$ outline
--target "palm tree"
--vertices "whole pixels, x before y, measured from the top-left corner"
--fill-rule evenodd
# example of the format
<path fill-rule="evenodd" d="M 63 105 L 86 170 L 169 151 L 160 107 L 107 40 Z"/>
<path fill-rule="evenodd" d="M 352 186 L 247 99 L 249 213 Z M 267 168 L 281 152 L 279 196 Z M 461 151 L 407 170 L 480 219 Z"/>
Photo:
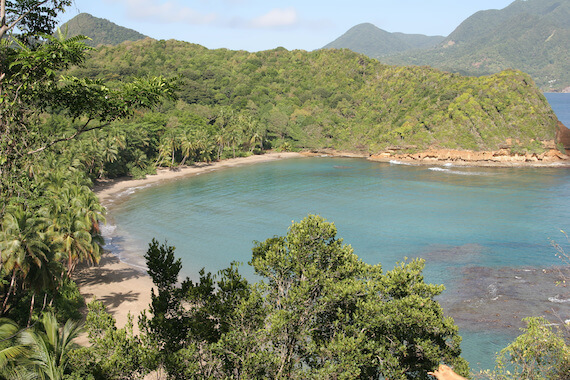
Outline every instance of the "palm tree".
<path fill-rule="evenodd" d="M 176 151 L 178 147 L 178 135 L 176 130 L 170 129 L 162 136 L 159 147 L 159 154 L 157 160 L 157 164 L 166 162 L 166 158 L 170 156 L 170 167 L 174 167 L 175 155 Z"/>
<path fill-rule="evenodd" d="M 16 342 L 16 338 L 20 331 L 19 326 L 11 320 L 6 318 L 0 318 L 0 377 L 8 377 L 6 375 L 12 368 L 15 361 L 27 353 L 26 347 Z"/>
<path fill-rule="evenodd" d="M 217 154 L 217 160 L 219 161 L 223 152 L 223 150 L 227 142 L 227 138 L 223 130 L 218 132 L 219 133 L 215 135 L 215 140 L 218 147 Z"/>
<path fill-rule="evenodd" d="M 46 242 L 46 236 L 47 219 L 31 214 L 21 205 L 17 205 L 12 207 L 5 212 L 0 231 L 0 269 L 11 274 L 10 286 L 4 297 L 0 311 L 3 315 L 7 310 L 9 297 L 15 290 L 18 277 L 22 278 L 22 286 L 25 286 L 26 277 L 33 267 L 39 268 L 46 267 L 48 260 L 47 255 L 49 248 Z"/>
<path fill-rule="evenodd" d="M 190 156 L 195 149 L 194 140 L 194 136 L 193 131 L 188 130 L 182 133 L 180 137 L 179 145 L 183 158 L 180 165 L 184 165 L 186 161 Z"/>
<path fill-rule="evenodd" d="M 78 346 L 72 342 L 82 331 L 82 327 L 79 322 L 68 320 L 61 329 L 53 313 L 49 312 L 43 314 L 41 321 L 41 325 L 43 329 L 36 328 L 27 330 L 21 333 L 20 344 L 30 347 L 30 351 L 26 359 L 32 369 L 40 374 L 44 378 L 55 380 L 62 380 L 68 365 L 68 353 Z"/>
<path fill-rule="evenodd" d="M 58 191 L 54 195 L 48 212 L 52 219 L 52 223 L 48 230 L 51 234 L 52 242 L 56 245 L 61 257 L 67 261 L 67 274 L 71 274 L 79 262 L 87 261 L 92 264 L 98 262 L 100 258 L 100 247 L 102 240 L 99 234 L 99 222 L 104 221 L 104 209 L 87 187 L 69 184 Z"/>

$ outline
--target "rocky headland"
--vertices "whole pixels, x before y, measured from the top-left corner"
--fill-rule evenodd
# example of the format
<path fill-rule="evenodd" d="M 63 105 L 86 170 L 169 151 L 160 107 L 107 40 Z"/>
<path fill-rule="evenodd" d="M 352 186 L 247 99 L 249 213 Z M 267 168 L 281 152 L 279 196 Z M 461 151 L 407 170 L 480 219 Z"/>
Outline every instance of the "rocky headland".
<path fill-rule="evenodd" d="M 349 152 L 330 149 L 315 150 L 303 153 L 309 156 L 324 155 L 365 158 L 372 161 L 385 162 L 392 162 L 396 161 L 404 163 L 422 165 L 432 165 L 451 164 L 459 166 L 489 166 L 506 167 L 529 166 L 533 167 L 550 166 L 570 166 L 570 155 L 560 151 L 570 152 L 570 130 L 559 121 L 555 140 L 540 141 L 543 148 L 541 152 L 521 152 L 518 148 L 519 144 L 517 140 L 509 139 L 495 151 L 480 151 L 453 149 L 435 148 L 420 151 L 416 151 L 415 146 L 400 146 L 390 147 L 381 152 L 373 154 L 362 152 Z"/>

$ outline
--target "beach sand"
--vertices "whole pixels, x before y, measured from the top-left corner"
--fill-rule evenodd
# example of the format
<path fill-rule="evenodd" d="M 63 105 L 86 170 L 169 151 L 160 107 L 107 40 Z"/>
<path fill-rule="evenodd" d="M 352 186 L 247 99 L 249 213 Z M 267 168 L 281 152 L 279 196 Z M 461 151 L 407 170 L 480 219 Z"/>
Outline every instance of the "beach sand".
<path fill-rule="evenodd" d="M 123 327 L 128 320 L 128 313 L 134 316 L 135 332 L 138 332 L 137 320 L 140 313 L 144 310 L 148 310 L 151 299 L 152 280 L 143 270 L 131 266 L 121 261 L 111 253 L 104 253 L 98 266 L 81 268 L 73 276 L 87 302 L 91 301 L 94 297 L 103 303 L 116 320 L 118 327 Z M 105 181 L 95 186 L 94 190 L 103 205 L 109 204 L 113 198 L 126 191 L 134 188 L 160 184 L 168 181 L 215 170 L 288 158 L 303 157 L 300 153 L 282 152 L 232 159 L 206 164 L 202 163 L 174 170 L 160 169 L 156 174 L 140 180 L 122 179 Z M 84 343 L 88 341 L 84 336 L 79 343 Z"/>

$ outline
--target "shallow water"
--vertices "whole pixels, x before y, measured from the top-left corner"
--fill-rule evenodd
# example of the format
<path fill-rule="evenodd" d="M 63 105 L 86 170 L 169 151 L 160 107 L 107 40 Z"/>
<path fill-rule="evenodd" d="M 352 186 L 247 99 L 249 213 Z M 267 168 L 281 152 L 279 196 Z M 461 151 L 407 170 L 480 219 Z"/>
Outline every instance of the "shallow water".
<path fill-rule="evenodd" d="M 446 310 L 459 324 L 464 341 L 464 356 L 475 366 L 490 367 L 494 354 L 517 335 L 521 318 L 530 315 L 560 316 L 570 319 L 570 303 L 551 301 L 570 299 L 554 286 L 555 273 L 542 270 L 559 264 L 549 238 L 566 243 L 560 229 L 568 228 L 570 211 L 570 168 L 467 168 L 448 166 L 426 167 L 375 163 L 357 159 L 322 158 L 305 158 L 266 163 L 217 171 L 155 187 L 140 190 L 129 196 L 117 199 L 110 209 L 112 224 L 108 229 L 112 247 L 125 261 L 142 265 L 142 255 L 153 236 L 177 247 L 176 252 L 183 259 L 184 273 L 194 279 L 202 266 L 214 273 L 235 260 L 245 263 L 240 271 L 250 278 L 256 279 L 248 264 L 254 240 L 264 240 L 275 235 L 285 235 L 292 220 L 298 221 L 310 213 L 319 214 L 336 224 L 339 236 L 353 246 L 356 254 L 368 263 L 382 263 L 385 269 L 390 269 L 405 257 L 421 257 L 426 259 L 426 281 L 445 284 L 448 290 L 439 298 Z"/>

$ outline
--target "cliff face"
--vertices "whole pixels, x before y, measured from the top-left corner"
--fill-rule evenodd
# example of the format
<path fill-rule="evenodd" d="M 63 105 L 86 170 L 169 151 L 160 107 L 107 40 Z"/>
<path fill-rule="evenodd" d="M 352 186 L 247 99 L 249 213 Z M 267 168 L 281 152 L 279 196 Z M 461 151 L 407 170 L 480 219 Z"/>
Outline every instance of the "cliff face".
<path fill-rule="evenodd" d="M 570 152 L 570 130 L 559 120 L 555 140 L 545 141 L 540 141 L 543 147 L 543 152 L 539 153 L 533 152 L 526 152 L 519 150 L 519 140 L 507 139 L 501 149 L 490 151 L 477 151 L 454 149 L 444 149 L 432 148 L 418 152 L 409 153 L 401 152 L 402 148 L 392 148 L 379 154 L 371 155 L 369 159 L 375 161 L 400 161 L 419 164 L 433 164 L 450 163 L 458 165 L 491 166 L 544 166 L 559 165 L 570 166 L 570 156 L 558 150 L 563 147 L 564 152 Z"/>
<path fill-rule="evenodd" d="M 537 166 L 566 165 L 570 163 L 570 157 L 562 153 L 555 149 L 549 149 L 542 153 L 513 153 L 509 148 L 505 148 L 495 151 L 469 151 L 446 149 L 431 149 L 416 153 L 399 153 L 385 152 L 378 155 L 373 155 L 369 157 L 370 160 L 383 162 L 396 160 L 410 163 L 423 164 L 432 164 L 451 163 L 457 165 L 490 166 Z"/>
<path fill-rule="evenodd" d="M 559 121 L 558 124 L 558 128 L 556 136 L 556 141 L 559 145 L 564 147 L 564 149 L 568 152 L 570 149 L 570 129 L 567 128 L 563 123 Z"/>

